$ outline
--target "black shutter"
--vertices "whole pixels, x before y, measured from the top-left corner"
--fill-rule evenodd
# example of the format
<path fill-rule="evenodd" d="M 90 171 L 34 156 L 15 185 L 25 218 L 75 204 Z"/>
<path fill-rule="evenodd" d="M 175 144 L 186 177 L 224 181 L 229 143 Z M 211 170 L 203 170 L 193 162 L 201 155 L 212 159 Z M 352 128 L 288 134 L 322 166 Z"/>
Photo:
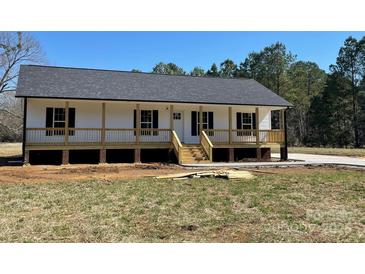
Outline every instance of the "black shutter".
<path fill-rule="evenodd" d="M 208 128 L 210 129 L 214 129 L 214 120 L 213 122 L 214 117 L 213 112 L 208 112 Z"/>
<path fill-rule="evenodd" d="M 75 108 L 69 108 L 68 121 L 68 127 L 71 128 L 75 128 Z"/>
<path fill-rule="evenodd" d="M 192 111 L 191 114 L 191 135 L 193 136 L 197 136 L 197 113 L 196 111 Z"/>
<path fill-rule="evenodd" d="M 46 108 L 46 128 L 53 128 L 53 108 Z M 53 131 L 50 130 L 46 130 L 46 136 L 51 136 L 53 135 Z"/>
<path fill-rule="evenodd" d="M 214 128 L 214 116 L 213 112 L 208 112 L 208 129 L 215 129 Z M 207 131 L 209 137 L 210 136 L 214 136 L 214 132 L 212 131 L 207 130 L 209 131 Z"/>
<path fill-rule="evenodd" d="M 252 128 L 255 129 L 256 129 L 256 113 L 252 113 Z"/>
<path fill-rule="evenodd" d="M 68 119 L 68 127 L 71 128 L 75 128 L 75 108 L 69 108 Z M 73 136 L 75 131 L 73 130 L 69 130 L 69 135 L 72 136 Z"/>
<path fill-rule="evenodd" d="M 152 118 L 153 126 L 152 124 L 153 128 L 159 129 L 158 128 L 158 110 L 153 110 L 153 114 Z M 153 131 L 153 135 L 156 136 L 158 135 L 158 131 Z"/>
<path fill-rule="evenodd" d="M 236 115 L 236 125 L 237 129 L 242 129 L 242 122 L 241 117 L 242 119 L 242 114 L 239 112 L 237 112 Z"/>
<path fill-rule="evenodd" d="M 158 128 L 158 110 L 153 110 L 153 128 Z"/>
<path fill-rule="evenodd" d="M 134 109 L 133 124 L 133 128 L 136 129 L 137 127 L 137 123 L 136 118 L 137 120 L 136 115 L 137 117 L 136 113 L 137 115 L 136 110 L 137 109 Z M 136 136 L 136 131 L 134 131 L 134 136 Z"/>

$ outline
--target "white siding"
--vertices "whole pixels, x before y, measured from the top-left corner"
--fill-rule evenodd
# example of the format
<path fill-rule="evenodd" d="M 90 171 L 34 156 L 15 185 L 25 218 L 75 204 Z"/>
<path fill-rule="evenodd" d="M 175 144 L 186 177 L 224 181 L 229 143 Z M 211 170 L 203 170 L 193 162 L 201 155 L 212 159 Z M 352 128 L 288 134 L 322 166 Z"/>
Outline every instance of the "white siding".
<path fill-rule="evenodd" d="M 76 128 L 101 128 L 102 101 L 92 101 L 70 100 L 69 106 L 76 108 L 75 123 Z M 118 102 L 106 102 L 106 128 L 133 128 L 133 111 L 136 107 L 136 103 Z M 28 99 L 27 118 L 27 127 L 45 127 L 46 111 L 46 107 L 64 107 L 66 102 L 62 100 L 42 99 Z M 183 113 L 184 125 L 184 135 L 180 138 L 186 143 L 195 143 L 199 142 L 199 136 L 191 136 L 191 111 L 199 111 L 199 105 L 185 104 L 174 104 L 174 111 L 180 111 Z M 158 103 L 154 104 L 148 103 L 140 103 L 140 109 L 153 110 L 159 110 L 159 128 L 167 130 L 170 126 L 170 104 Z M 228 106 L 220 105 L 203 105 L 203 111 L 214 111 L 214 129 L 228 129 Z M 279 108 L 263 107 L 259 107 L 259 129 L 271 129 L 271 110 Z M 255 112 L 255 107 L 247 106 L 232 106 L 232 128 L 236 130 L 236 112 Z"/>

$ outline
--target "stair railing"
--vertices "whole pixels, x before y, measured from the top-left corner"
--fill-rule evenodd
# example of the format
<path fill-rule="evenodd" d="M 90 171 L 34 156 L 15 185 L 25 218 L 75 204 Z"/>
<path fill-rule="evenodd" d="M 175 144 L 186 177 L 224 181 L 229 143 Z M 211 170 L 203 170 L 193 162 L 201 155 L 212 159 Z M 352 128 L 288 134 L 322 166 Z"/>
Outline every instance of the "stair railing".
<path fill-rule="evenodd" d="M 210 162 L 211 161 L 213 160 L 213 145 L 210 140 L 208 136 L 205 131 L 202 131 L 201 145 L 206 153 Z"/>
<path fill-rule="evenodd" d="M 183 163 L 182 162 L 182 146 L 181 142 L 178 137 L 175 131 L 173 129 L 172 134 L 172 143 L 174 150 L 176 156 L 179 164 Z"/>

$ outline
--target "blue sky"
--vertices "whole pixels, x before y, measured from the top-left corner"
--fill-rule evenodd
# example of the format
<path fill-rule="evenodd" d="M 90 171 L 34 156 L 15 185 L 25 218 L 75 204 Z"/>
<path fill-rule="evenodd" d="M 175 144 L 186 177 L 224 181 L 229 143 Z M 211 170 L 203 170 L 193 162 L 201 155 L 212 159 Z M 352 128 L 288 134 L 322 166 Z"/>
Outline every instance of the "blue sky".
<path fill-rule="evenodd" d="M 33 32 L 40 42 L 46 54 L 49 65 L 124 70 L 138 69 L 149 72 L 155 64 L 161 61 L 166 62 L 173 62 L 189 71 L 195 66 L 199 66 L 205 69 L 209 68 L 213 62 L 219 64 L 228 57 L 237 63 L 241 62 L 250 51 L 259 51 L 264 47 L 278 41 L 283 42 L 292 53 L 297 54 L 297 60 L 314 61 L 323 69 L 327 71 L 330 64 L 334 63 L 340 47 L 346 38 L 351 35 L 358 39 L 365 36 L 365 32 Z"/>

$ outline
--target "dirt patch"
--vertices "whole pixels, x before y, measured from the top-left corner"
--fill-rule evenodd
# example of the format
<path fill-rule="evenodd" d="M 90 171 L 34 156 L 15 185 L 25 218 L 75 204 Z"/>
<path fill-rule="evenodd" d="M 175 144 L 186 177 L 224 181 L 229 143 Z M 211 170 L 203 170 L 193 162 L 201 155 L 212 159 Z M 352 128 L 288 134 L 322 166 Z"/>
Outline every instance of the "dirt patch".
<path fill-rule="evenodd" d="M 152 163 L 150 164 L 104 164 L 100 165 L 80 164 L 76 164 L 64 166 L 49 166 L 45 165 L 29 166 L 0 166 L 0 183 L 33 183 L 56 182 L 67 182 L 89 180 L 94 180 L 98 179 L 107 181 L 129 179 L 136 179 L 144 177 L 152 177 L 170 174 L 175 174 L 190 171 L 200 171 L 195 169 L 189 169 L 173 164 Z M 325 173 L 332 173 L 345 168 L 319 167 L 293 167 L 289 168 L 274 168 L 240 169 L 250 171 L 256 175 L 275 174 L 310 174 L 314 172 Z"/>
<path fill-rule="evenodd" d="M 106 180 L 133 179 L 144 177 L 150 177 L 181 172 L 184 169 L 176 165 L 170 165 L 155 163 L 150 164 L 117 164 L 95 165 L 80 165 L 58 166 L 48 166 L 44 165 L 40 166 L 22 166 L 14 167 L 10 166 L 4 167 L 0 167 L 0 183 L 38 183 L 54 181 L 55 182 L 67 182 L 98 179 Z"/>

